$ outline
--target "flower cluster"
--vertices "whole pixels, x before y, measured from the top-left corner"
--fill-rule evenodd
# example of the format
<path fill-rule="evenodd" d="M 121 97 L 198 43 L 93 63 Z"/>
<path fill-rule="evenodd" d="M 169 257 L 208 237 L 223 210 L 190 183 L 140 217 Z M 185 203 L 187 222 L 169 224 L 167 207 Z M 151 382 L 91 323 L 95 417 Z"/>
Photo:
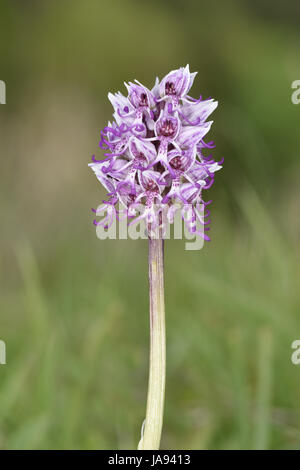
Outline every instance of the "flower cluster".
<path fill-rule="evenodd" d="M 93 162 L 89 165 L 108 192 L 108 199 L 95 211 L 97 215 L 106 214 L 100 222 L 93 222 L 107 228 L 124 213 L 131 223 L 144 219 L 148 227 L 152 229 L 161 225 L 162 221 L 161 213 L 166 214 L 167 222 L 172 224 L 175 211 L 179 209 L 189 231 L 200 235 L 209 240 L 206 234 L 209 212 L 207 206 L 210 202 L 202 201 L 203 191 L 211 187 L 214 181 L 214 173 L 221 168 L 221 162 L 216 162 L 209 156 L 204 156 L 203 152 L 214 147 L 213 142 L 206 143 L 203 139 L 210 129 L 212 121 L 206 122 L 207 118 L 219 104 L 212 99 L 203 100 L 201 96 L 198 100 L 191 98 L 188 94 L 197 73 L 190 73 L 188 65 L 167 74 L 161 81 L 157 78 L 154 87 L 150 90 L 138 81 L 125 83 L 128 93 L 127 98 L 119 92 L 113 95 L 109 92 L 108 97 L 114 109 L 113 120 L 101 131 L 100 148 L 106 152 L 104 160 L 98 160 L 93 156 Z M 204 225 L 204 230 L 197 229 L 197 221 Z M 206 209 L 200 214 L 199 205 Z"/>

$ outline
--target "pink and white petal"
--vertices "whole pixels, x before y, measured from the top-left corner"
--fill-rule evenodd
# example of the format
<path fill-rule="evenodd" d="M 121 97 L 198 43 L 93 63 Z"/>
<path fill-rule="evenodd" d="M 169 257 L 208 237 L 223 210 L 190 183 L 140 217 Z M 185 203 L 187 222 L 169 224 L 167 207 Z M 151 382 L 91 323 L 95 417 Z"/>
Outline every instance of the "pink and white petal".
<path fill-rule="evenodd" d="M 185 125 L 185 117 L 187 121 L 194 122 L 204 122 L 208 117 L 218 106 L 218 102 L 212 99 L 210 100 L 203 101 L 191 103 L 184 102 L 181 108 L 182 118 L 182 124 Z"/>
<path fill-rule="evenodd" d="M 108 98 L 112 105 L 116 113 L 119 109 L 123 114 L 124 111 L 128 113 L 129 112 L 133 109 L 131 104 L 127 97 L 126 97 L 121 93 L 119 92 L 115 94 L 109 93 L 108 94 Z M 127 110 L 128 107 L 128 112 Z"/>
<path fill-rule="evenodd" d="M 129 149 L 131 154 L 133 158 L 138 158 L 142 156 L 146 158 L 148 165 L 152 163 L 155 159 L 157 155 L 157 152 L 155 147 L 151 142 L 143 140 L 137 139 L 132 139 Z"/>
<path fill-rule="evenodd" d="M 158 99 L 160 97 L 159 92 L 159 79 L 157 76 L 155 82 L 153 89 L 152 87 L 151 91 L 152 93 L 155 98 Z"/>
<path fill-rule="evenodd" d="M 90 163 L 88 166 L 93 170 L 97 178 L 105 188 L 108 192 L 114 192 L 115 190 L 115 185 L 112 179 L 102 172 L 102 165 L 98 163 Z"/>
<path fill-rule="evenodd" d="M 212 121 L 210 122 L 205 123 L 201 126 L 185 126 L 181 128 L 181 131 L 178 136 L 176 140 L 176 141 L 182 149 L 183 148 L 188 148 L 188 147 L 196 145 L 209 131 L 212 124 Z"/>
<path fill-rule="evenodd" d="M 162 192 L 163 189 L 160 185 L 161 175 L 160 173 L 153 170 L 146 170 L 142 172 L 139 172 L 138 176 L 139 182 L 142 188 L 146 191 Z"/>

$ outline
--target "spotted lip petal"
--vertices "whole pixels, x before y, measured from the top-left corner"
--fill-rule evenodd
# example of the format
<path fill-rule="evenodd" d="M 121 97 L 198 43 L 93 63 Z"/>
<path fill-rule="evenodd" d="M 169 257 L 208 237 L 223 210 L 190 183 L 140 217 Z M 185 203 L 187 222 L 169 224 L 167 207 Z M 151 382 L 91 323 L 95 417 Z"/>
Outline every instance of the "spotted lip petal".
<path fill-rule="evenodd" d="M 162 189 L 161 185 L 159 184 L 161 176 L 161 174 L 160 173 L 153 170 L 144 170 L 146 171 L 140 173 L 139 176 L 139 180 L 141 187 L 145 190 L 143 191 L 148 191 L 156 193 L 161 193 Z"/>
<path fill-rule="evenodd" d="M 167 155 L 169 165 L 175 170 L 176 174 L 181 175 L 188 171 L 195 161 L 196 157 L 196 147 L 192 146 L 186 150 L 179 151 L 176 149 L 169 151 Z"/>
<path fill-rule="evenodd" d="M 204 138 L 211 128 L 212 122 L 205 121 L 216 108 L 218 103 L 212 99 L 205 100 L 192 98 L 188 94 L 197 73 L 191 73 L 188 65 L 168 73 L 161 81 L 156 79 L 154 87 L 150 90 L 136 80 L 125 85 L 128 92 L 128 97 L 119 92 L 113 94 L 109 92 L 108 97 L 114 109 L 113 119 L 101 132 L 99 147 L 105 152 L 102 161 L 93 155 L 93 162 L 89 165 L 108 193 L 108 198 L 101 207 L 101 214 L 107 209 L 107 214 L 98 225 L 109 227 L 115 218 L 119 218 L 121 213 L 127 215 L 132 223 L 144 219 L 154 227 L 159 224 L 158 213 L 163 213 L 167 209 L 166 223 L 172 223 L 176 211 L 180 208 L 181 215 L 190 231 L 207 239 L 207 235 L 200 233 L 196 226 L 197 219 L 207 229 L 208 219 L 203 217 L 197 208 L 199 204 L 208 205 L 203 200 L 203 193 L 213 184 L 216 172 L 222 168 L 222 162 L 216 162 L 207 152 L 214 148 L 213 142 L 205 142 Z M 123 208 L 121 212 L 116 210 L 116 202 L 120 202 Z M 141 212 L 139 207 L 142 202 L 146 209 Z"/>
<path fill-rule="evenodd" d="M 155 100 L 154 96 L 150 90 L 146 87 L 139 83 L 135 83 L 129 82 L 129 84 L 125 83 L 125 85 L 128 91 L 128 99 L 133 107 L 137 109 L 145 108 L 149 108 L 151 109 L 155 107 Z"/>
<path fill-rule="evenodd" d="M 145 140 L 143 141 L 144 140 L 133 139 L 129 147 L 131 155 L 133 159 L 141 160 L 140 165 L 145 169 L 155 160 L 157 153 L 155 146 L 150 142 Z M 145 164 L 142 164 L 143 158 L 145 162 Z"/>
<path fill-rule="evenodd" d="M 155 123 L 154 127 L 154 131 L 157 138 L 160 139 L 164 138 L 170 141 L 174 141 L 178 135 L 180 130 L 180 121 L 178 117 L 174 117 L 162 111 L 158 119 Z"/>

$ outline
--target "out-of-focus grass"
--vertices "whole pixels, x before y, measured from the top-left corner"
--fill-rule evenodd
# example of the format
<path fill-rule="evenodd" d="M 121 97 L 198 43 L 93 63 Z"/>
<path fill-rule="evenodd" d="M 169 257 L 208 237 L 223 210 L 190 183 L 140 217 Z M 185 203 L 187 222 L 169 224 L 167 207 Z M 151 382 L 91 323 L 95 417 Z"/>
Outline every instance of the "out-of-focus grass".
<path fill-rule="evenodd" d="M 297 448 L 300 437 L 298 393 L 299 371 L 290 361 L 291 343 L 297 336 L 300 326 L 297 310 L 299 304 L 297 248 L 278 230 L 254 191 L 249 187 L 239 198 L 241 221 L 238 231 L 226 222 L 226 216 L 215 210 L 212 242 L 199 252 L 184 251 L 183 242 L 166 241 L 166 292 L 168 364 L 165 424 L 162 446 L 166 448 Z M 137 443 L 145 409 L 148 351 L 147 244 L 141 241 L 99 241 L 91 234 L 84 246 L 74 239 L 56 248 L 55 252 L 39 261 L 32 247 L 28 243 L 16 247 L 16 257 L 20 277 L 18 287 L 1 296 L 2 329 L 7 345 L 7 365 L 1 367 L 0 407 L 2 448 L 133 448 Z"/>

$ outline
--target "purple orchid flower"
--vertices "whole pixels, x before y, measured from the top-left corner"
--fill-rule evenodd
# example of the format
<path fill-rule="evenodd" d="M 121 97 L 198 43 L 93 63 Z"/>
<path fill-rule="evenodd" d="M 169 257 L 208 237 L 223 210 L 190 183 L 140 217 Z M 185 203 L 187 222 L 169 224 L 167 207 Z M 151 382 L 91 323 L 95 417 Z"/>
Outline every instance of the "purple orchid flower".
<path fill-rule="evenodd" d="M 188 65 L 167 74 L 161 81 L 157 78 L 152 91 L 137 81 L 125 83 L 129 96 L 119 93 L 107 95 L 114 109 L 114 122 L 107 125 L 101 133 L 100 148 L 105 149 L 105 157 L 102 161 L 94 159 L 90 166 L 99 180 L 108 191 L 113 201 L 120 201 L 131 218 L 139 203 L 144 204 L 153 219 L 152 209 L 154 204 L 171 207 L 175 203 L 181 204 L 183 217 L 189 230 L 193 231 L 193 225 L 186 213 L 187 204 L 197 205 L 203 203 L 203 192 L 213 184 L 215 172 L 221 168 L 221 164 L 202 154 L 207 149 L 213 148 L 213 142 L 205 143 L 204 138 L 210 129 L 212 122 L 206 120 L 219 104 L 212 99 L 204 100 L 195 100 L 188 95 L 197 73 L 191 73 Z M 191 211 L 193 220 L 198 213 Z"/>
<path fill-rule="evenodd" d="M 101 132 L 99 146 L 104 152 L 104 158 L 100 160 L 93 156 L 90 166 L 98 179 L 107 191 L 107 199 L 93 212 L 103 219 L 93 222 L 105 229 L 109 228 L 115 220 L 126 219 L 129 225 L 145 222 L 149 241 L 150 341 L 150 366 L 147 408 L 139 449 L 159 449 L 163 417 L 165 376 L 165 337 L 163 253 L 164 240 L 169 224 L 174 223 L 176 212 L 181 216 L 189 232 L 202 238 L 207 242 L 210 219 L 209 201 L 205 202 L 203 198 L 205 191 L 211 187 L 214 182 L 216 172 L 222 168 L 222 161 L 216 162 L 208 153 L 215 147 L 213 142 L 204 140 L 211 127 L 213 121 L 206 121 L 219 104 L 212 99 L 195 99 L 188 95 L 197 73 L 191 73 L 188 65 L 167 74 L 161 81 L 157 78 L 151 90 L 137 81 L 125 83 L 129 95 L 108 93 L 108 97 L 114 109 L 113 120 Z"/>
<path fill-rule="evenodd" d="M 169 98 L 178 104 L 179 99 L 185 98 L 188 92 L 192 86 L 197 72 L 191 74 L 189 70 L 189 64 L 184 68 L 180 68 L 176 70 L 170 72 L 164 77 L 160 83 L 159 87 L 159 91 L 160 97 L 164 99 Z"/>

